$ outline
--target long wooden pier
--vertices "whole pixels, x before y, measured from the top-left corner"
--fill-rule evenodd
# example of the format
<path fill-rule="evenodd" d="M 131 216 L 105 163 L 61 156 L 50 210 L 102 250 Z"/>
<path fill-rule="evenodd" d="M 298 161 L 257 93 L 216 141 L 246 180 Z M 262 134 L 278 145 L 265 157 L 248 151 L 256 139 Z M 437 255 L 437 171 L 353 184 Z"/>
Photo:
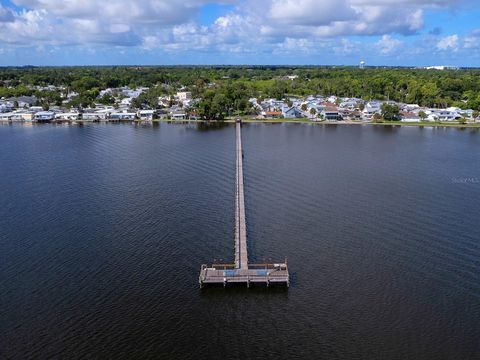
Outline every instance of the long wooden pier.
<path fill-rule="evenodd" d="M 246 219 L 244 186 L 243 163 L 243 152 L 241 134 L 241 122 L 238 120 L 236 124 L 236 170 L 235 193 L 235 260 L 234 264 L 202 264 L 199 279 L 200 287 L 211 284 L 223 284 L 224 287 L 228 284 L 246 284 L 248 288 L 252 284 L 265 284 L 268 286 L 272 284 L 280 284 L 289 286 L 289 275 L 287 261 L 279 263 L 249 264 L 248 260 Z"/>

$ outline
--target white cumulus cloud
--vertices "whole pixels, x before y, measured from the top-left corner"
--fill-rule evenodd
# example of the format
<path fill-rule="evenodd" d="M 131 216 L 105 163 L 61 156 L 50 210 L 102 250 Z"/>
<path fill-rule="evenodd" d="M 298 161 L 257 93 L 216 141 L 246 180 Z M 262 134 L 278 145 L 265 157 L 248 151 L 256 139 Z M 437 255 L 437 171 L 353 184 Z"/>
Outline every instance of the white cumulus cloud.
<path fill-rule="evenodd" d="M 459 47 L 459 36 L 456 34 L 448 36 L 447 36 L 439 40 L 436 46 L 438 50 L 444 50 L 442 51 L 448 50 L 457 51 Z"/>

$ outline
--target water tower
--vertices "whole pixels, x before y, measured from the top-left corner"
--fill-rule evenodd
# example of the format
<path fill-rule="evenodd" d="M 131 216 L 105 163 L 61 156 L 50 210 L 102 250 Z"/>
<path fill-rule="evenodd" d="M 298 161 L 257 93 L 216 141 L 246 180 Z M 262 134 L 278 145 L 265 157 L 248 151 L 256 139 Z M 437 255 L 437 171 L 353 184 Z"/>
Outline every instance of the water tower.
<path fill-rule="evenodd" d="M 360 61 L 359 69 L 360 67 L 360 69 L 364 69 L 365 67 L 365 61 L 361 60 L 363 61 Z"/>

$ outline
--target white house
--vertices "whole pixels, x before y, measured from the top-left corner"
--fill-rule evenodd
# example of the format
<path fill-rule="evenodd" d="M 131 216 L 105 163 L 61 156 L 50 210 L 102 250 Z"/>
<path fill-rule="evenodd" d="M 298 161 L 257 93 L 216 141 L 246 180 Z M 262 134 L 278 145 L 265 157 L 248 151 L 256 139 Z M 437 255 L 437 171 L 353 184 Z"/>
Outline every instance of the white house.
<path fill-rule="evenodd" d="M 50 111 L 42 111 L 35 113 L 34 118 L 35 121 L 40 122 L 46 122 L 53 121 L 55 118 L 55 113 Z"/>
<path fill-rule="evenodd" d="M 190 100 L 192 99 L 192 95 L 191 92 L 177 92 L 176 96 L 178 100 L 183 101 Z"/>
<path fill-rule="evenodd" d="M 21 121 L 28 122 L 32 122 L 34 118 L 34 113 L 30 112 L 15 112 L 12 117 L 12 121 L 16 121 L 23 122 Z"/>
<path fill-rule="evenodd" d="M 132 98 L 128 97 L 121 100 L 121 105 L 127 106 L 131 106 L 132 102 Z"/>
<path fill-rule="evenodd" d="M 137 113 L 137 117 L 141 120 L 153 120 L 155 114 L 155 110 L 139 110 Z"/>
<path fill-rule="evenodd" d="M 5 121 L 3 122 L 10 121 L 11 121 L 13 116 L 13 113 L 11 112 L 8 112 L 4 113 L 0 113 L 0 121 Z"/>
<path fill-rule="evenodd" d="M 69 112 L 67 113 L 59 113 L 55 114 L 55 120 L 76 121 L 80 118 L 80 114 L 76 112 Z"/>
<path fill-rule="evenodd" d="M 121 120 L 134 120 L 136 117 L 136 113 L 120 112 L 115 112 L 117 113 L 113 113 L 110 115 L 110 119 L 115 121 L 116 120 L 120 121 Z"/>
<path fill-rule="evenodd" d="M 402 114 L 401 115 L 401 122 L 420 122 L 421 120 L 421 119 L 416 113 L 410 112 L 406 112 Z"/>
<path fill-rule="evenodd" d="M 187 114 L 182 110 L 175 110 L 170 113 L 172 119 L 178 120 L 179 119 L 185 119 L 187 118 Z"/>

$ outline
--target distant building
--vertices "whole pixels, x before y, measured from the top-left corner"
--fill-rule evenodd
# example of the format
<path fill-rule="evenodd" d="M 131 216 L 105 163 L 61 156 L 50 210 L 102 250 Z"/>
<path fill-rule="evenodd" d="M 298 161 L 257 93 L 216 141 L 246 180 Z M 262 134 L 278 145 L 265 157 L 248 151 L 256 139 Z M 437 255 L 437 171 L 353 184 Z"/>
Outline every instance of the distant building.
<path fill-rule="evenodd" d="M 176 96 L 179 101 L 183 101 L 190 100 L 192 99 L 192 95 L 191 92 L 177 92 Z"/>
<path fill-rule="evenodd" d="M 452 66 L 428 66 L 430 67 L 425 67 L 425 69 L 430 70 L 458 70 L 459 68 L 460 67 Z"/>

